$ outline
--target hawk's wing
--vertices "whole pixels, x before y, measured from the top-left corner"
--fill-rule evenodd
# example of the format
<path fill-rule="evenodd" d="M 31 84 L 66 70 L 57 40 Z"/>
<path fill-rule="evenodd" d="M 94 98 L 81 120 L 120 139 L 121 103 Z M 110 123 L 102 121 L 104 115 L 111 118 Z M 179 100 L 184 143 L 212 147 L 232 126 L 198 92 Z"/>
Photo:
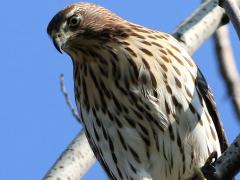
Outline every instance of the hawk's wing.
<path fill-rule="evenodd" d="M 218 113 L 215 101 L 210 88 L 209 87 L 204 77 L 199 69 L 198 70 L 196 81 L 196 86 L 197 90 L 200 94 L 204 100 L 206 104 L 208 111 L 210 115 L 211 116 L 215 126 L 219 140 L 221 148 L 222 153 L 223 152 L 227 149 L 228 145 L 226 136 Z"/>

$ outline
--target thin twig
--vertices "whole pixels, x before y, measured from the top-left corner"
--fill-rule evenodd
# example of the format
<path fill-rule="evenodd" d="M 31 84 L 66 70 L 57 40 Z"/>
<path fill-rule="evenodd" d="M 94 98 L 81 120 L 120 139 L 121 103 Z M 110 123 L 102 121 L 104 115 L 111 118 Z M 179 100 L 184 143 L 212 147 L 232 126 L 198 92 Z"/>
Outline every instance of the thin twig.
<path fill-rule="evenodd" d="M 240 40 L 240 10 L 236 1 L 237 0 L 219 0 L 219 5 L 224 8 L 226 13 L 230 19 L 233 24 L 234 27 L 238 35 L 238 36 Z"/>
<path fill-rule="evenodd" d="M 61 91 L 63 94 L 65 98 L 67 104 L 69 108 L 72 113 L 72 114 L 78 122 L 82 123 L 78 113 L 74 108 L 71 102 L 67 91 L 64 83 L 64 75 L 62 74 L 60 74 L 60 85 Z"/>
<path fill-rule="evenodd" d="M 215 42 L 215 44 L 216 54 L 219 61 L 219 67 L 222 75 L 225 81 L 228 93 L 230 95 L 233 105 L 233 106 L 238 117 L 239 120 L 240 118 L 240 84 L 239 73 L 237 69 L 237 66 L 235 62 L 233 53 L 230 40 L 229 39 L 229 34 L 227 26 L 223 26 L 217 30 L 214 36 Z"/>

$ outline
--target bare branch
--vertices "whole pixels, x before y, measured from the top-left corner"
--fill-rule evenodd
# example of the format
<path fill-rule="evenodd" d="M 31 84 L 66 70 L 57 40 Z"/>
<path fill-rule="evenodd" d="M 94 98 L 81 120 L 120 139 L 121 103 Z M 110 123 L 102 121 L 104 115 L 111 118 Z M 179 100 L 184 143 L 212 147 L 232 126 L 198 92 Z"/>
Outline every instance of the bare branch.
<path fill-rule="evenodd" d="M 238 136 L 230 146 L 222 155 L 216 162 L 215 167 L 216 171 L 216 175 L 217 179 L 229 179 L 234 177 L 240 170 L 240 135 L 238 135 Z"/>
<path fill-rule="evenodd" d="M 238 35 L 238 36 L 240 40 L 240 10 L 236 1 L 234 0 L 219 0 L 219 5 L 225 9 L 226 13 L 230 19 L 233 24 L 236 31 Z"/>
<path fill-rule="evenodd" d="M 173 34 L 174 37 L 180 41 L 185 48 L 190 54 L 194 53 L 199 46 L 208 38 L 210 37 L 221 24 L 224 11 L 221 7 L 218 6 L 218 0 L 211 0 L 205 2 L 201 4 L 199 8 L 190 16 L 182 23 L 178 26 Z"/>
<path fill-rule="evenodd" d="M 74 180 L 81 179 L 84 175 L 95 162 L 96 160 L 94 155 L 89 145 L 84 132 L 83 128 L 81 131 L 72 142 L 65 151 L 56 162 L 43 179 L 45 180 L 70 179 Z"/>
<path fill-rule="evenodd" d="M 225 81 L 228 92 L 230 96 L 235 109 L 236 114 L 237 112 L 238 119 L 240 119 L 240 82 L 239 75 L 232 50 L 231 43 L 229 39 L 229 35 L 227 26 L 222 26 L 224 27 L 219 28 L 215 34 L 214 38 L 215 40 L 215 44 L 216 52 L 219 62 L 219 67 L 221 71 L 221 73 Z"/>
<path fill-rule="evenodd" d="M 62 74 L 60 74 L 60 85 L 61 91 L 63 94 L 65 98 L 67 104 L 69 108 L 72 113 L 72 114 L 78 122 L 82 123 L 78 113 L 74 108 L 71 102 L 67 91 L 64 83 L 64 75 Z"/>

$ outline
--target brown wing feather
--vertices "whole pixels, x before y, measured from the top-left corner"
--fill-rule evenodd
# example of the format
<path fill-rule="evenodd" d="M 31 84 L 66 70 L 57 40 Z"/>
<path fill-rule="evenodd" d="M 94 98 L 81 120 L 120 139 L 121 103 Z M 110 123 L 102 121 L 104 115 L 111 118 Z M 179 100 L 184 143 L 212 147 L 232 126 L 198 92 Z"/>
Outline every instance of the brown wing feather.
<path fill-rule="evenodd" d="M 209 113 L 213 120 L 217 133 L 220 143 L 222 153 L 223 152 L 227 149 L 228 145 L 226 136 L 218 113 L 215 101 L 210 88 L 207 83 L 203 75 L 199 69 L 198 70 L 198 74 L 196 80 L 196 86 L 205 102 L 206 105 Z"/>

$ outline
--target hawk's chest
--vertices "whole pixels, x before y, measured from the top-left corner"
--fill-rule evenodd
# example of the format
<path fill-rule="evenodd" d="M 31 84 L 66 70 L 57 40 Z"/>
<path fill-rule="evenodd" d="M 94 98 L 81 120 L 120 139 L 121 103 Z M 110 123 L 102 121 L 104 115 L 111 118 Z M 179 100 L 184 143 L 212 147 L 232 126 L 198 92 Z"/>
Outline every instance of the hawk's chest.
<path fill-rule="evenodd" d="M 81 113 L 85 128 L 89 135 L 90 140 L 93 144 L 91 145 L 97 150 L 95 155 L 98 157 L 98 160 L 103 161 L 106 165 L 105 170 L 109 171 L 118 179 L 126 179 L 131 177 L 135 179 L 139 179 L 138 171 L 143 170 L 149 166 L 148 158 L 150 158 L 150 147 L 147 151 L 146 147 L 146 143 L 143 139 L 144 135 L 137 130 L 136 124 L 135 120 L 130 118 L 127 114 L 127 112 L 122 112 L 122 110 L 116 110 L 114 103 L 109 103 L 106 112 L 99 109 L 98 111 L 94 108 L 92 108 L 88 111 L 86 107 L 81 108 Z M 144 125 L 145 130 L 148 130 L 147 126 Z M 150 143 L 150 139 L 146 142 Z M 78 104 L 79 107 L 82 106 Z"/>
<path fill-rule="evenodd" d="M 194 78 L 195 72 L 190 71 L 183 65 L 176 60 L 175 67 L 169 63 L 164 65 L 162 58 L 156 59 L 157 56 L 151 56 L 149 61 L 145 62 L 143 58 L 130 59 L 122 53 L 117 55 L 118 59 L 121 57 L 121 64 L 110 60 L 96 66 L 81 66 L 79 75 L 75 77 L 75 92 L 78 108 L 92 144 L 96 150 L 95 155 L 106 164 L 106 168 L 118 179 L 127 179 L 129 176 L 138 179 L 142 176 L 161 177 L 164 179 L 175 179 L 179 176 L 183 177 L 187 177 L 193 173 L 194 166 L 201 166 L 205 161 L 211 151 L 219 149 L 219 141 L 211 142 L 211 130 L 208 123 L 206 110 L 201 103 L 199 97 L 195 93 Z M 135 64 L 138 60 L 142 66 L 138 66 Z M 185 84 L 180 84 L 179 80 L 186 82 Z M 198 123 L 201 118 L 203 123 Z M 200 127 L 204 124 L 206 127 Z M 122 68 L 125 65 L 126 69 Z M 172 58 L 171 61 L 176 59 Z"/>

